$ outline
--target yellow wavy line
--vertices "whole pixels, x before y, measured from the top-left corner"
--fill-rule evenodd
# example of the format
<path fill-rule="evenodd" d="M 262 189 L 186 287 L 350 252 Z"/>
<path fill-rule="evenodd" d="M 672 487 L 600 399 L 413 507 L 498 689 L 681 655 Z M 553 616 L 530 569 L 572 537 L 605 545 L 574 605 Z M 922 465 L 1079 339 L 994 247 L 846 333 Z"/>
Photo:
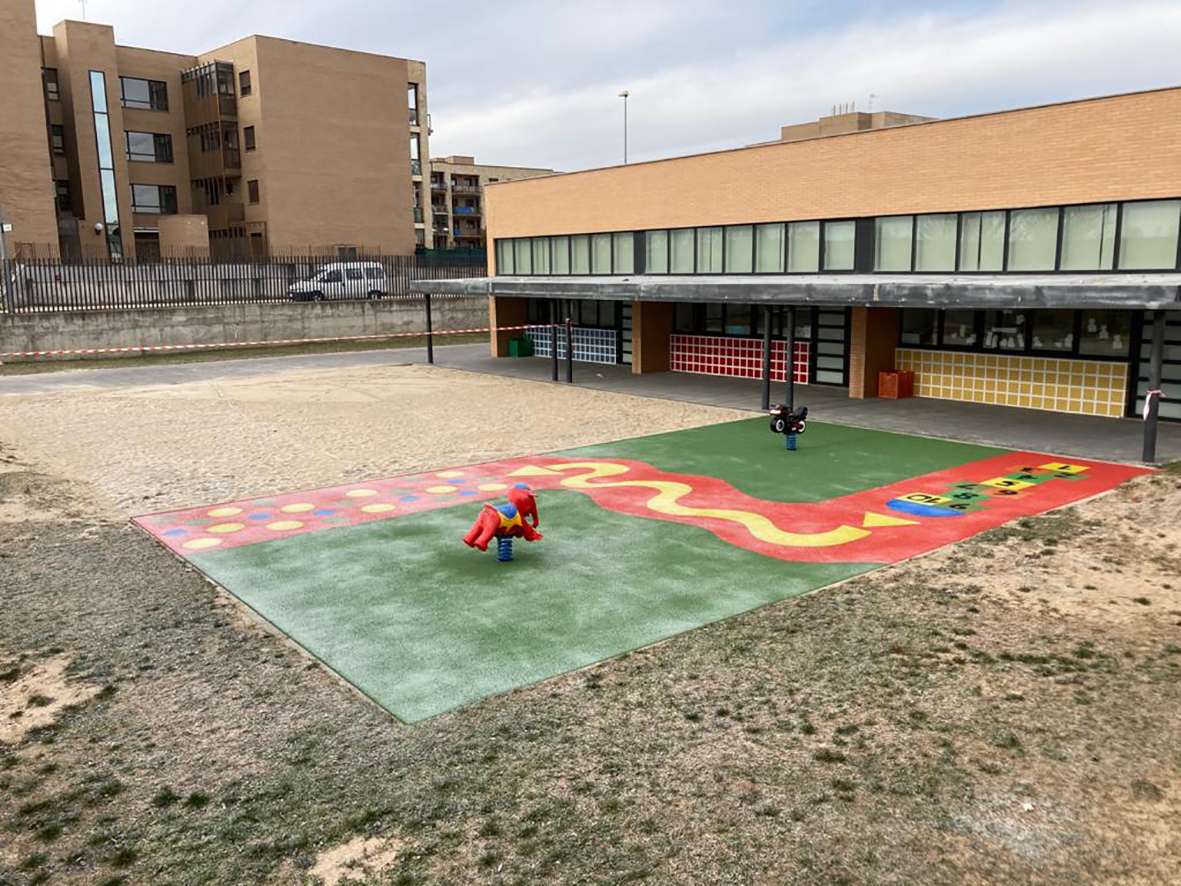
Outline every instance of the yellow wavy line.
<path fill-rule="evenodd" d="M 846 525 L 825 532 L 813 533 L 793 533 L 782 530 L 764 515 L 738 510 L 690 507 L 679 504 L 679 500 L 693 491 L 692 487 L 682 482 L 634 480 L 594 483 L 589 481 L 624 474 L 630 470 L 629 466 L 613 463 L 581 462 L 546 466 L 552 471 L 589 470 L 589 473 L 562 479 L 561 485 L 578 489 L 591 489 L 607 487 L 640 487 L 654 489 L 658 493 L 647 501 L 646 506 L 655 512 L 671 516 L 706 517 L 733 522 L 744 526 L 753 537 L 766 543 L 788 547 L 827 547 L 849 543 L 871 535 L 868 531 Z"/>

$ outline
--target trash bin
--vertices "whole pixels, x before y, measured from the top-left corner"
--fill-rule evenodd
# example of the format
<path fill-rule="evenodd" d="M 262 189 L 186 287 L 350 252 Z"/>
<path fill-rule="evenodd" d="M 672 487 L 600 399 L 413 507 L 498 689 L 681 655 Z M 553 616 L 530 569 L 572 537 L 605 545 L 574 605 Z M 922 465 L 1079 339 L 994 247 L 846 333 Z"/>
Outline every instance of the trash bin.
<path fill-rule="evenodd" d="M 509 357 L 526 357 L 533 356 L 533 344 L 531 340 L 526 338 L 518 338 L 509 340 Z"/>
<path fill-rule="evenodd" d="M 889 399 L 899 399 L 912 397 L 914 390 L 914 371 L 879 371 L 879 397 Z"/>

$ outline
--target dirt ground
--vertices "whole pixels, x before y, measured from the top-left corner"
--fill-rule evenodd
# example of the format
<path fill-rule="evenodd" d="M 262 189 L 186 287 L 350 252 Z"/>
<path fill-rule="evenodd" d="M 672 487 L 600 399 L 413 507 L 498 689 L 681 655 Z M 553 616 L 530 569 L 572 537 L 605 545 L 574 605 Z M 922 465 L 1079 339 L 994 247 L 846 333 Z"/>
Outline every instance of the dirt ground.
<path fill-rule="evenodd" d="M 1181 847 L 1181 476 L 1156 473 L 1073 508 L 1017 522 L 941 551 L 407 728 L 366 702 L 125 521 L 132 514 L 597 442 L 739 417 L 724 410 L 417 367 L 380 368 L 0 399 L 0 883 L 944 884 L 1177 883 Z"/>

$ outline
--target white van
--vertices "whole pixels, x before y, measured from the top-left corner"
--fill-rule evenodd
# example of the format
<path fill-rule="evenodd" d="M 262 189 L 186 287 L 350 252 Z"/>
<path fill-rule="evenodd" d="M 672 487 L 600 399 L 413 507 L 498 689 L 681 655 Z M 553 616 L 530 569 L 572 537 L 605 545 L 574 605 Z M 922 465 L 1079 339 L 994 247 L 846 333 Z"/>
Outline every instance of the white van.
<path fill-rule="evenodd" d="M 294 301 L 377 298 L 388 295 L 389 286 L 385 266 L 376 262 L 337 262 L 321 266 L 307 279 L 294 282 L 287 287 L 290 298 Z"/>

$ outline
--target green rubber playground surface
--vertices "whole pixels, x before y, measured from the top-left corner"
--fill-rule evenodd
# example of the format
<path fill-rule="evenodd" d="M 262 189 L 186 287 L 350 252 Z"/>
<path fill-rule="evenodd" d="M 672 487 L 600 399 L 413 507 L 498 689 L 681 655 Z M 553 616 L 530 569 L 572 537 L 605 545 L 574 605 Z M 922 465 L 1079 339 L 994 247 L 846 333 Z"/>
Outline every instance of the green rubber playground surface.
<path fill-rule="evenodd" d="M 516 560 L 506 565 L 461 543 L 480 506 L 467 500 L 436 510 L 184 556 L 401 721 L 412 722 L 603 660 L 691 629 L 860 574 L 877 564 L 783 562 L 726 542 L 702 527 L 641 518 L 604 509 L 587 495 L 564 489 L 546 489 L 538 494 L 544 542 L 516 544 Z M 762 419 L 753 419 L 563 452 L 578 459 L 619 458 L 642 460 L 665 472 L 714 476 L 750 495 L 776 502 L 815 502 L 998 455 L 1004 450 L 812 423 L 797 453 L 787 455 Z"/>

